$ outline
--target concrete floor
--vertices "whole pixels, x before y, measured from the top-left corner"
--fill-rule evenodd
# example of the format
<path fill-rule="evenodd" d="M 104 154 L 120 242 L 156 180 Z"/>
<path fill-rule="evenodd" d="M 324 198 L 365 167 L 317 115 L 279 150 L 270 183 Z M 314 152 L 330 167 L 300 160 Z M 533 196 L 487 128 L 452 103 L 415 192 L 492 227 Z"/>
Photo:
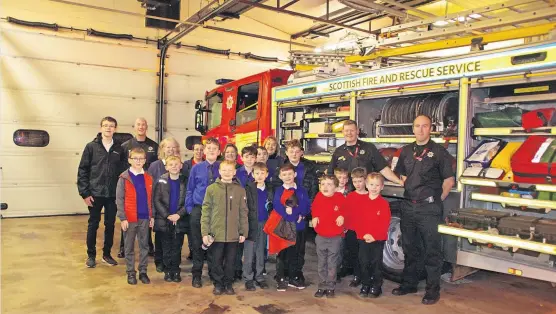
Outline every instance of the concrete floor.
<path fill-rule="evenodd" d="M 420 304 L 423 293 L 397 298 L 389 293 L 396 285 L 392 282 L 386 281 L 383 287 L 385 294 L 377 300 L 362 300 L 357 297 L 358 289 L 348 288 L 346 278 L 337 288 L 337 297 L 333 299 L 316 299 L 312 296 L 316 288 L 314 284 L 302 291 L 277 292 L 273 290 L 245 292 L 242 283 L 234 285 L 237 295 L 214 297 L 205 272 L 203 289 L 195 289 L 190 286 L 191 277 L 189 273 L 191 265 L 188 261 L 182 267 L 183 283 L 164 283 L 162 274 L 156 273 L 151 263 L 148 270 L 153 284 L 132 286 L 127 284 L 123 260 L 114 268 L 101 263 L 98 256 L 96 269 L 87 269 L 84 264 L 86 256 L 85 240 L 87 216 L 20 219 L 5 219 L 1 221 L 2 248 L 1 313 L 196 313 L 210 314 L 229 313 L 255 313 L 266 314 L 311 313 L 453 313 L 556 313 L 556 290 L 548 283 L 500 274 L 480 272 L 469 277 L 470 283 L 456 285 L 443 283 L 441 301 L 435 306 L 425 306 Z M 312 245 L 307 246 L 306 278 L 310 281 L 316 281 L 316 254 Z M 273 276 L 275 264 L 267 264 L 269 281 Z M 96 250 L 101 251 L 103 238 L 99 235 Z M 116 232 L 115 243 L 119 243 L 120 232 Z M 189 252 L 185 248 L 184 257 Z M 102 235 L 102 226 L 98 232 Z M 114 257 L 117 249 L 113 249 Z"/>

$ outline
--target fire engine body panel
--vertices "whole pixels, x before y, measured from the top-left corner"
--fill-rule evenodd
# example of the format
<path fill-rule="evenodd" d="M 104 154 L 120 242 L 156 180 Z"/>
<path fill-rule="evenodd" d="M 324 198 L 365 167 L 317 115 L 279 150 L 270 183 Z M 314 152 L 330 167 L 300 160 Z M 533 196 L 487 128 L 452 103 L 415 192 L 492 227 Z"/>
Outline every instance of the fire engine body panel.
<path fill-rule="evenodd" d="M 285 84 L 292 71 L 274 69 L 233 81 L 218 87 L 206 93 L 206 101 L 202 109 L 211 111 L 198 111 L 196 127 L 203 135 L 203 140 L 209 137 L 214 137 L 218 139 L 222 148 L 229 143 L 235 144 L 241 152 L 242 147 L 256 143 L 262 144 L 262 140 L 271 134 L 271 96 L 272 88 Z M 203 119 L 200 123 L 199 116 Z"/>
<path fill-rule="evenodd" d="M 528 169 L 548 167 L 548 173 L 555 166 L 556 137 L 556 42 L 548 41 L 501 50 L 478 52 L 462 56 L 423 62 L 277 87 L 273 91 L 272 127 L 281 144 L 290 139 L 300 138 L 304 146 L 306 158 L 319 162 L 324 168 L 330 161 L 333 150 L 345 142 L 339 126 L 344 119 L 355 119 L 360 127 L 360 139 L 374 143 L 394 170 L 401 146 L 414 142 L 411 123 L 417 114 L 427 114 L 433 118 L 432 140 L 443 144 L 455 158 L 457 185 L 444 203 L 444 214 L 447 224 L 439 226 L 439 232 L 444 233 L 444 259 L 454 265 L 451 280 L 456 280 L 479 269 L 556 282 L 556 213 L 556 186 L 552 174 L 522 173 L 510 168 L 524 161 L 512 159 L 518 145 L 539 136 L 543 137 L 534 148 L 538 153 L 523 162 L 532 164 Z M 391 202 L 393 213 L 389 237 L 384 254 L 385 271 L 399 275 L 403 267 L 399 221 L 396 203 L 403 199 L 403 188 L 387 182 L 383 193 Z M 495 169 L 493 159 L 499 155 L 502 161 Z M 522 128 L 532 120 L 534 128 Z M 478 164 L 472 158 L 480 158 Z"/>

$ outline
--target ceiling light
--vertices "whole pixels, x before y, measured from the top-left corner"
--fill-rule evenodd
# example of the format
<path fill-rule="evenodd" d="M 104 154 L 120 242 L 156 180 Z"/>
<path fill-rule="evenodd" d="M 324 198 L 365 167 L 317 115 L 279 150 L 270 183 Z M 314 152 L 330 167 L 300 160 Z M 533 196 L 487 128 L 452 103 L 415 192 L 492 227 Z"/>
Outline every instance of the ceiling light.
<path fill-rule="evenodd" d="M 320 48 L 315 48 L 314 51 L 316 53 L 321 53 L 322 51 L 322 49 Z"/>
<path fill-rule="evenodd" d="M 437 21 L 433 23 L 436 26 L 444 26 L 448 24 L 448 22 L 443 20 L 441 21 Z"/>
<path fill-rule="evenodd" d="M 477 19 L 482 17 L 482 15 L 473 13 L 474 14 L 471 14 L 468 16 L 474 19 Z"/>
<path fill-rule="evenodd" d="M 465 21 L 465 17 L 458 17 L 458 21 L 460 22 L 464 22 Z"/>

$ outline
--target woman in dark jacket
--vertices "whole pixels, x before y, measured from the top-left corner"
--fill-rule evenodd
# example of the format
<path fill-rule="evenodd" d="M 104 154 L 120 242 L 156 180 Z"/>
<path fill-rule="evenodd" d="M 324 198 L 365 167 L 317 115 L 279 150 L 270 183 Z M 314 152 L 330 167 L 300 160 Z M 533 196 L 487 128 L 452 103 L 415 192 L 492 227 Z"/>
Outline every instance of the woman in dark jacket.
<path fill-rule="evenodd" d="M 277 139 L 273 136 L 268 136 L 264 141 L 263 145 L 268 152 L 269 156 L 267 163 L 267 165 L 269 172 L 268 180 L 272 183 L 276 173 L 277 169 L 284 164 L 284 158 L 278 154 L 278 144 Z"/>

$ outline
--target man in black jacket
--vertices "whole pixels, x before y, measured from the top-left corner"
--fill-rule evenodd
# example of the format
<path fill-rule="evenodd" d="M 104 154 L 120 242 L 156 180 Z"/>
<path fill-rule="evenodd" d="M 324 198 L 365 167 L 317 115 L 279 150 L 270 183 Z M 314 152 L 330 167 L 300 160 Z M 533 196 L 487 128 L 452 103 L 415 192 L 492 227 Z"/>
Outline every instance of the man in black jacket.
<path fill-rule="evenodd" d="M 146 172 L 151 163 L 158 160 L 158 144 L 147 136 L 148 124 L 145 118 L 140 117 L 136 119 L 134 125 L 135 137 L 132 138 L 125 142 L 121 145 L 124 151 L 125 159 L 127 162 L 129 154 L 133 148 L 142 148 L 146 154 L 146 161 L 143 168 Z M 124 238 L 122 230 L 121 235 L 120 249 L 118 255 L 119 258 L 125 258 L 124 247 Z M 154 257 L 154 247 L 152 239 L 152 234 L 150 231 L 148 235 L 149 249 L 149 255 Z"/>
<path fill-rule="evenodd" d="M 296 177 L 295 181 L 297 185 L 301 185 L 307 190 L 309 198 L 312 201 L 318 192 L 318 181 L 316 164 L 313 162 L 302 157 L 303 155 L 303 148 L 299 140 L 291 140 L 286 145 L 286 153 L 287 157 L 284 161 L 284 164 L 292 164 L 294 168 Z M 288 271 L 290 279 L 294 278 L 295 284 L 301 287 L 305 287 L 305 279 L 302 271 L 305 261 L 305 244 L 307 236 L 307 227 L 303 230 L 297 232 L 296 243 L 297 264 L 298 269 Z M 284 183 L 277 177 L 276 177 L 273 185 L 275 188 L 280 186 Z M 302 217 L 303 220 L 307 220 L 308 217 Z M 276 174 L 278 175 L 280 171 L 277 169 Z"/>
<path fill-rule="evenodd" d="M 94 140 L 86 145 L 78 168 L 77 184 L 79 193 L 88 207 L 90 215 L 88 222 L 87 239 L 87 252 L 88 258 L 86 262 L 87 267 L 92 268 L 96 267 L 96 236 L 101 217 L 101 211 L 104 206 L 105 212 L 104 224 L 105 228 L 103 254 L 102 261 L 114 267 L 117 263 L 111 256 L 111 250 L 113 243 L 114 227 L 117 209 L 115 204 L 116 188 L 119 175 L 126 167 L 125 155 L 120 143 L 116 143 L 113 138 L 118 123 L 113 117 L 106 117 L 101 120 L 101 131 Z"/>

